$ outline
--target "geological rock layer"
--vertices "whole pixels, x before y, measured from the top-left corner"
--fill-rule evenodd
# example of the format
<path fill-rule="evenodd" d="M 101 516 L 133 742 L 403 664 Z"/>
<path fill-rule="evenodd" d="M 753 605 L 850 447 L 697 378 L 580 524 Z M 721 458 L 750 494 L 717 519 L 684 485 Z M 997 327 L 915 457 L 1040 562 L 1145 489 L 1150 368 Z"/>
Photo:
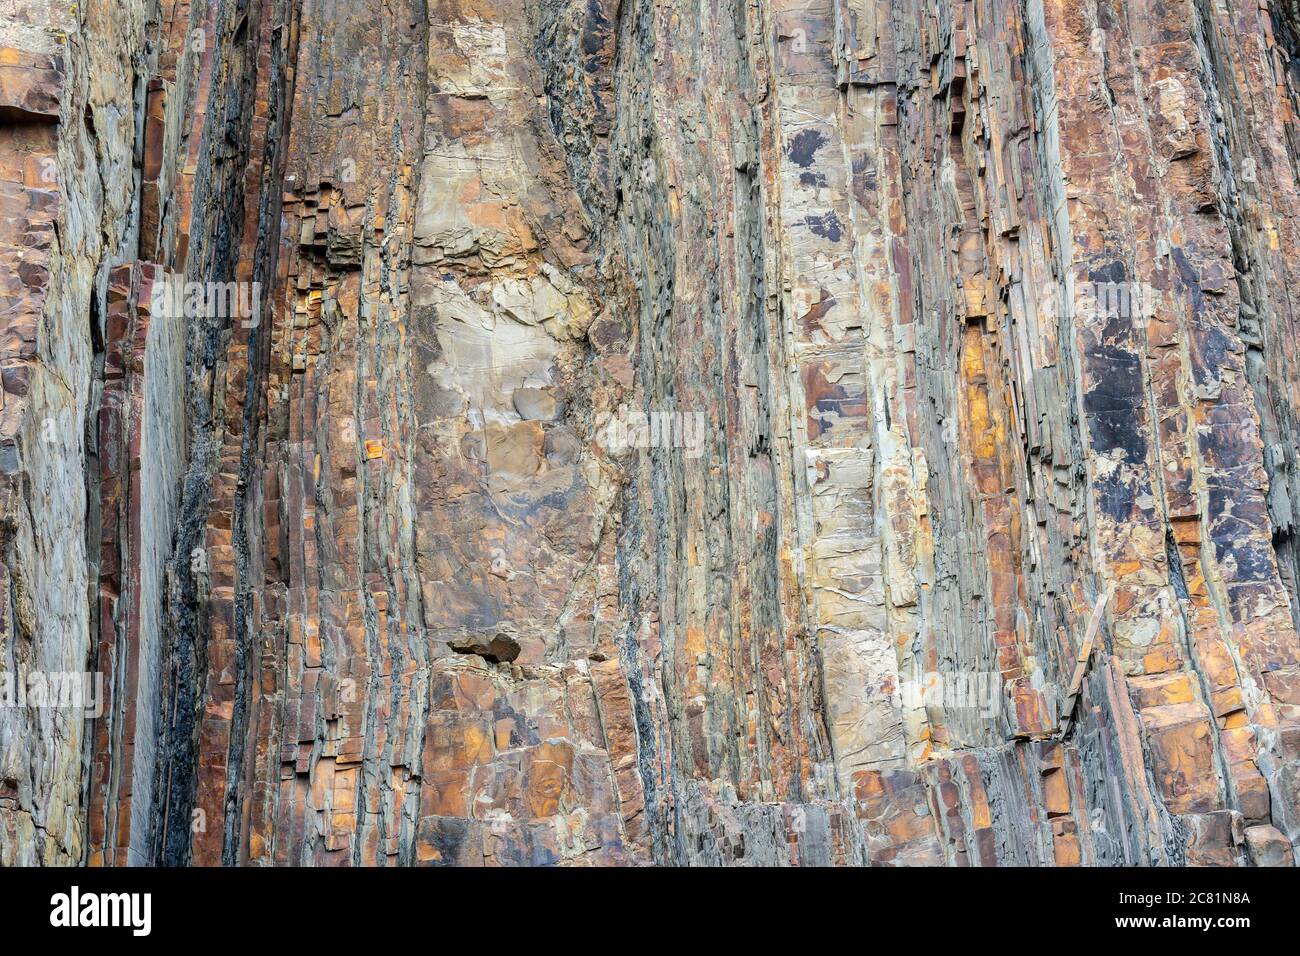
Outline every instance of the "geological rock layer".
<path fill-rule="evenodd" d="M 1279 0 L 252 0 L 0 0 L 0 690 L 0 865 L 1293 865 L 1300 837 L 1300 219 L 1300 3 Z M 14 697 L 53 675 L 84 674 L 99 693 L 93 710 Z"/>

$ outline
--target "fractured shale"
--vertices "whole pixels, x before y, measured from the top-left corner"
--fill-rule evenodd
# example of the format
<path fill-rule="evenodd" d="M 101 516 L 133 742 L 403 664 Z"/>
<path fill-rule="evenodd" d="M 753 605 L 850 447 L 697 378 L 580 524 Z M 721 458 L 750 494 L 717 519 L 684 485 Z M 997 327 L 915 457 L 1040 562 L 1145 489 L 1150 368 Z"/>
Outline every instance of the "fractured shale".
<path fill-rule="evenodd" d="M 86 673 L 102 691 L 100 712 L 29 704 L 0 707 L 0 865 L 1294 865 L 1300 836 L 1300 360 L 1300 11 L 1291 0 L 90 0 L 0 0 L 0 691 L 46 675 Z"/>

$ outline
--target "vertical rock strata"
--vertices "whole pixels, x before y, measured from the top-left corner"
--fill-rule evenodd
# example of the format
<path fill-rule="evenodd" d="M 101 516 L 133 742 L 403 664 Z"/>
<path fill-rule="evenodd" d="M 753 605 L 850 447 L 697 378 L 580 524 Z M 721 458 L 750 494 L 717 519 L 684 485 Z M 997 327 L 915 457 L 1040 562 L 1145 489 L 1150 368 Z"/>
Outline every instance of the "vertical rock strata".
<path fill-rule="evenodd" d="M 1290 0 L 354 0 L 0 0 L 0 691 L 0 864 L 183 865 L 1293 865 L 1300 840 L 1300 377 L 1292 296 L 1300 261 L 1300 9 Z M 100 692 L 95 709 L 13 700 L 37 677 L 83 673 Z"/>

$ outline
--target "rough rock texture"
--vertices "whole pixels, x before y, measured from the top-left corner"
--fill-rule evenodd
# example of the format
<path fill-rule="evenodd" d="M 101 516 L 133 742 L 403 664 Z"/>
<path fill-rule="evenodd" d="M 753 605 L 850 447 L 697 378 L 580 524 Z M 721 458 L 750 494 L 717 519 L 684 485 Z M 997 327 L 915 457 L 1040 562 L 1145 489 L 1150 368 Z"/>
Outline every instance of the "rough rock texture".
<path fill-rule="evenodd" d="M 99 676 L 103 711 L 12 703 L 0 708 L 0 864 L 417 865 L 602 864 L 1293 865 L 1300 842 L 1300 306 L 1300 6 L 1292 0 L 92 0 L 0 0 L 0 680 L 79 671 Z"/>

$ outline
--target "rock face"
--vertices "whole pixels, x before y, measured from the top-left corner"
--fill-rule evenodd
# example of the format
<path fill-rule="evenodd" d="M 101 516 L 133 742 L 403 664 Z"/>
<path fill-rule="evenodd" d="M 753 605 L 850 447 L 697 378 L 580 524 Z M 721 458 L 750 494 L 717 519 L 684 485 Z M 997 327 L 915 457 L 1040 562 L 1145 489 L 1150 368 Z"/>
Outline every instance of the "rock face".
<path fill-rule="evenodd" d="M 804 865 L 1293 865 L 1300 843 L 1300 304 L 1300 4 L 1285 0 L 544 0 L 0 0 L 0 864 L 332 865 L 689 864 Z"/>

